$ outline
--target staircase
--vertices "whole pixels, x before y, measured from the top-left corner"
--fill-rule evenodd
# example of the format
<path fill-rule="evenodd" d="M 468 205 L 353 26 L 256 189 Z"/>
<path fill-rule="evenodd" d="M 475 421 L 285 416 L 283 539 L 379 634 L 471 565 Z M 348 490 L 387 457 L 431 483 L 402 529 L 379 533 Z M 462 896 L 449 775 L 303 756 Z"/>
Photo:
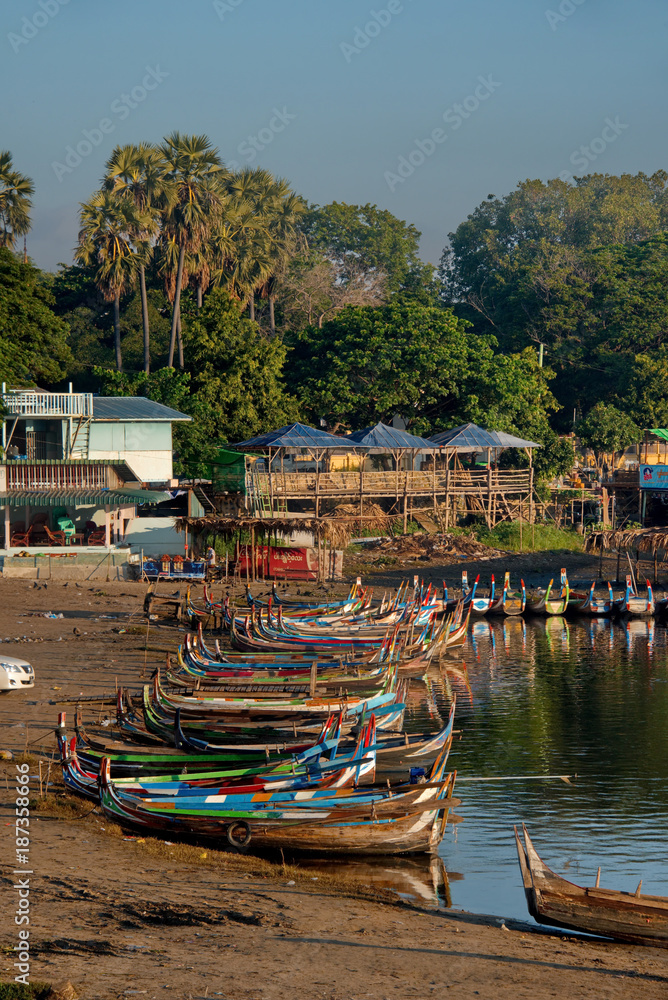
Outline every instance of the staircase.
<path fill-rule="evenodd" d="M 209 496 L 203 486 L 199 485 L 195 485 L 193 488 L 193 492 L 204 511 L 205 516 L 211 513 L 216 513 L 216 508 L 215 504 Z"/>
<path fill-rule="evenodd" d="M 78 422 L 72 421 L 72 434 L 73 444 L 70 458 L 76 460 L 88 459 L 89 455 L 90 425 L 90 419 L 85 419 L 77 426 Z"/>

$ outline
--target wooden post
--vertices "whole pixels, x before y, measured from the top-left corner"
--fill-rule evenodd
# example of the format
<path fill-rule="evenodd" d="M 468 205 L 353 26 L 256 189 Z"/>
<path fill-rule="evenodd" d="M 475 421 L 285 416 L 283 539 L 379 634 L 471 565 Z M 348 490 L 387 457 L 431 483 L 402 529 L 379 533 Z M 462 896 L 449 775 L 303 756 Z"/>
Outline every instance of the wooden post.
<path fill-rule="evenodd" d="M 488 528 L 492 528 L 491 521 L 492 495 L 492 478 L 491 455 L 491 448 L 487 448 L 487 487 L 488 493 L 486 515 L 486 520 Z"/>
<path fill-rule="evenodd" d="M 598 578 L 601 579 L 603 578 L 602 566 L 603 562 L 603 539 L 601 536 L 600 549 L 599 559 L 598 574 Z"/>
<path fill-rule="evenodd" d="M 534 495 L 533 489 L 534 475 L 534 471 L 532 463 L 531 450 L 529 450 L 530 470 L 529 488 L 530 506 L 530 519 L 533 525 L 535 522 Z"/>
<path fill-rule="evenodd" d="M 270 499 L 270 516 L 274 517 L 273 516 L 274 512 L 274 495 L 273 484 L 272 461 L 271 447 L 269 447 L 269 452 L 268 473 L 269 477 Z"/>
<path fill-rule="evenodd" d="M 519 513 L 519 532 L 520 552 L 524 551 L 523 550 L 523 545 L 522 522 L 522 509 L 521 498 L 520 496 Z"/>
<path fill-rule="evenodd" d="M 433 472 L 432 479 L 433 505 L 434 516 L 434 520 L 436 520 L 437 509 L 436 482 L 436 449 L 432 453 L 432 461 L 433 465 L 432 474 Z"/>
<path fill-rule="evenodd" d="M 617 550 L 617 554 L 616 577 L 616 582 L 619 582 L 620 564 L 621 550 L 618 546 Z"/>
<path fill-rule="evenodd" d="M 252 582 L 255 582 L 256 576 L 256 562 L 255 539 L 255 530 L 254 526 L 251 526 L 251 576 Z"/>
<path fill-rule="evenodd" d="M 108 550 L 111 546 L 111 517 L 110 512 L 111 510 L 110 505 L 105 505 L 105 545 Z"/>
<path fill-rule="evenodd" d="M 447 532 L 449 527 L 450 507 L 450 469 L 448 464 L 446 468 L 445 483 L 445 528 Z"/>
<path fill-rule="evenodd" d="M 322 541 L 321 536 L 319 531 L 317 532 L 318 550 L 318 581 L 321 582 L 322 566 Z"/>

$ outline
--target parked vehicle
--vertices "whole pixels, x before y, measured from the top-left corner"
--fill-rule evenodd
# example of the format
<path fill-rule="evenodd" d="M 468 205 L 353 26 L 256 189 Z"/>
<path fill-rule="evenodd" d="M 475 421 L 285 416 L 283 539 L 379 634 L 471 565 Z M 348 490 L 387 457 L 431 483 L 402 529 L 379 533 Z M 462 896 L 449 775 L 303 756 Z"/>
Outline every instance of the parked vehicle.
<path fill-rule="evenodd" d="M 0 654 L 0 692 L 3 693 L 23 688 L 30 688 L 34 686 L 34 671 L 32 666 L 26 661 L 16 658 Z"/>

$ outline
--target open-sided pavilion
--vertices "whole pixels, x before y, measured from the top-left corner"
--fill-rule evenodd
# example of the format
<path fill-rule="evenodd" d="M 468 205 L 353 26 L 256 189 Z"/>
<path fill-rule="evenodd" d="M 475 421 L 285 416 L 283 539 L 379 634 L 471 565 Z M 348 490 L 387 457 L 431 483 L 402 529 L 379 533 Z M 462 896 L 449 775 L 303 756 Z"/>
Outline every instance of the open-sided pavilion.
<path fill-rule="evenodd" d="M 343 437 L 301 424 L 292 424 L 239 443 L 235 447 L 246 452 L 257 451 L 268 458 L 267 465 L 256 463 L 250 475 L 247 492 L 254 515 L 268 517 L 290 513 L 289 502 L 299 506 L 291 513 L 304 515 L 309 508 L 318 518 L 326 501 L 357 507 L 362 520 L 365 503 L 389 503 L 394 515 L 403 515 L 405 522 L 412 507 L 431 508 L 447 526 L 454 522 L 458 511 L 466 510 L 483 515 L 489 525 L 517 516 L 518 505 L 532 509 L 533 467 L 517 469 L 499 469 L 494 466 L 500 452 L 508 448 L 532 449 L 541 445 L 502 432 L 488 431 L 470 423 L 428 439 L 380 423 Z M 327 458 L 336 453 L 352 453 L 360 456 L 385 454 L 392 457 L 394 468 L 390 470 L 370 470 L 362 460 L 355 470 L 331 470 Z M 313 471 L 286 471 L 283 460 L 284 454 L 298 452 L 310 455 L 316 465 Z M 461 468 L 451 457 L 479 452 L 488 459 L 485 467 Z M 414 468 L 417 454 L 427 456 L 420 469 Z"/>

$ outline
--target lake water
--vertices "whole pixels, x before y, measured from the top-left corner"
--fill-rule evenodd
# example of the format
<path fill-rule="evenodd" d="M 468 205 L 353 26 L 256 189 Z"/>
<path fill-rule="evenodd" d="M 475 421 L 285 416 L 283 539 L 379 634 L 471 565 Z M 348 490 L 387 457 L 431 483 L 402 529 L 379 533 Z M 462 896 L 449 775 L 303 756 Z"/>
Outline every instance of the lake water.
<path fill-rule="evenodd" d="M 480 619 L 471 625 L 466 645 L 424 682 L 412 682 L 408 698 L 407 729 L 436 728 L 447 715 L 452 694 L 457 693 L 456 726 L 462 737 L 454 743 L 448 764 L 459 772 L 455 795 L 463 801 L 456 811 L 463 821 L 448 827 L 439 852 L 450 884 L 443 888 L 441 867 L 425 856 L 327 863 L 367 882 L 388 887 L 420 902 L 452 906 L 469 911 L 530 920 L 522 887 L 512 827 L 524 821 L 545 863 L 574 882 L 593 884 L 600 864 L 602 886 L 633 891 L 642 877 L 644 892 L 668 896 L 668 630 L 653 623 L 553 618 L 522 620 Z M 573 775 L 570 785 L 561 780 L 465 781 L 467 777 L 533 776 L 538 775 Z M 315 869 L 324 865 L 315 859 L 307 864 Z"/>
<path fill-rule="evenodd" d="M 544 862 L 573 881 L 593 884 L 600 864 L 602 886 L 634 891 L 641 877 L 644 892 L 668 895 L 668 630 L 650 621 L 632 621 L 625 625 L 605 620 L 533 619 L 479 620 L 473 623 L 465 646 L 452 665 L 462 671 L 430 678 L 423 693 L 425 701 L 411 711 L 414 726 L 428 714 L 431 698 L 444 715 L 452 692 L 457 692 L 456 728 L 463 730 L 461 740 L 453 745 L 449 764 L 459 772 L 456 794 L 463 801 L 457 811 L 464 821 L 448 828 L 439 852 L 450 875 L 450 895 L 454 907 L 512 917 L 528 918 L 513 836 L 513 824 L 524 821 Z M 517 780 L 500 782 L 466 782 L 468 776 L 577 775 L 570 785 L 560 780 Z"/>

